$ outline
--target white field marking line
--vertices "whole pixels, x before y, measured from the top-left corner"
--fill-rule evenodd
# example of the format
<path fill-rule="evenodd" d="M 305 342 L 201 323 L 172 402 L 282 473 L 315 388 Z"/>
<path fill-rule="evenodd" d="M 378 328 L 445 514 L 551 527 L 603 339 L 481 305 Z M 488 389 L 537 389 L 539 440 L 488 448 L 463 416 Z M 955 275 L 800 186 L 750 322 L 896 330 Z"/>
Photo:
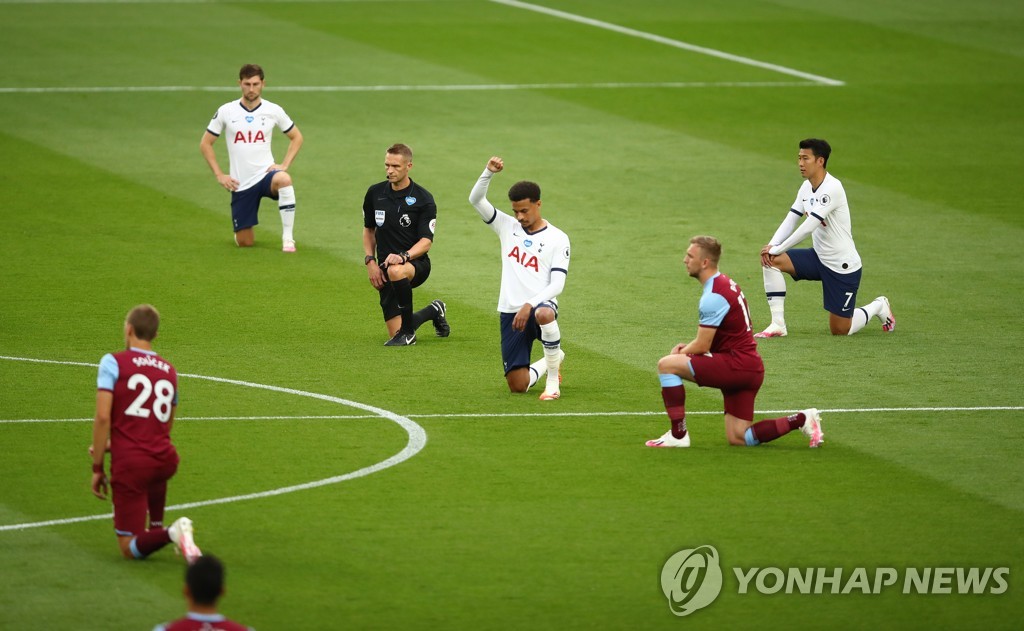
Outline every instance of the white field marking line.
<path fill-rule="evenodd" d="M 576 83 L 483 84 L 387 85 L 284 86 L 274 85 L 273 90 L 282 92 L 442 92 L 481 91 L 507 91 L 561 89 L 655 89 L 718 88 L 804 87 L 821 86 L 822 82 L 810 81 L 788 81 L 770 82 L 766 81 L 752 82 L 652 82 L 640 83 L 618 82 Z M 207 92 L 238 92 L 237 86 L 43 86 L 39 87 L 0 87 L 0 94 L 69 93 L 132 93 Z"/>
<path fill-rule="evenodd" d="M 689 51 L 797 77 L 807 79 L 821 85 L 838 86 L 846 85 L 843 81 L 808 73 L 794 69 L 684 42 L 607 22 L 516 0 L 490 0 L 491 2 L 521 9 L 532 11 L 646 40 Z"/>
<path fill-rule="evenodd" d="M 410 419 L 461 418 L 588 417 L 626 417 L 659 416 L 664 415 L 665 411 L 610 411 L 608 412 L 548 412 L 498 413 L 461 413 L 407 414 L 403 416 Z M 822 414 L 845 414 L 891 412 L 921 413 L 928 412 L 973 412 L 996 411 L 1024 411 L 1024 406 L 975 406 L 971 407 L 895 407 L 818 409 Z M 207 416 L 177 417 L 175 421 L 203 422 L 216 421 L 300 420 L 360 420 L 381 418 L 377 415 L 280 415 L 276 416 Z M 41 419 L 0 419 L 0 424 L 37 423 L 92 422 L 92 418 Z M 758 410 L 754 413 L 758 415 L 793 413 L 793 409 L 783 410 Z M 689 411 L 687 415 L 722 415 L 722 411 Z"/>
<path fill-rule="evenodd" d="M 340 404 L 367 411 L 396 423 L 406 431 L 409 437 L 407 444 L 400 452 L 380 462 L 349 473 L 319 480 L 260 492 L 168 506 L 166 510 L 179 510 L 270 497 L 329 485 L 369 475 L 399 464 L 413 457 L 425 447 L 427 440 L 426 430 L 408 418 L 380 408 L 357 402 L 327 395 L 288 388 L 238 380 L 184 373 L 180 373 L 181 376 L 307 397 Z M 18 524 L 0 525 L 0 531 L 15 530 L 112 518 L 112 513 L 96 515 Z M 38 363 L 91 367 L 96 368 L 97 364 L 3 356 L 0 359 Z"/>

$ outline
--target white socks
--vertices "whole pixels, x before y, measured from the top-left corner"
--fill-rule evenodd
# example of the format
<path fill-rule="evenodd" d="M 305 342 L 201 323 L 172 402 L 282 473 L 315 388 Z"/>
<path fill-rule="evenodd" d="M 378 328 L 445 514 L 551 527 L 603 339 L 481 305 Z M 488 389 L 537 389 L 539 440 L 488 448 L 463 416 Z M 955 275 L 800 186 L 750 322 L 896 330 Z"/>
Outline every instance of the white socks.
<path fill-rule="evenodd" d="M 561 361 L 560 338 L 560 331 L 556 320 L 548 324 L 540 325 L 541 333 L 541 340 L 544 351 L 544 357 L 547 375 L 545 391 L 551 393 L 558 392 L 559 388 L 558 373 Z"/>
<path fill-rule="evenodd" d="M 282 241 L 294 241 L 293 233 L 296 199 L 293 186 L 282 187 L 278 191 L 278 198 L 279 208 L 282 224 Z"/>
<path fill-rule="evenodd" d="M 541 374 L 546 374 L 547 366 L 547 361 L 545 357 L 543 357 L 529 366 L 529 371 L 530 379 L 528 389 L 532 388 L 539 380 Z"/>
<path fill-rule="evenodd" d="M 782 272 L 774 268 L 766 267 L 762 267 L 764 282 L 764 286 L 769 308 L 772 316 L 772 323 L 784 329 L 786 326 L 784 316 L 784 303 L 786 295 L 786 286 L 784 276 Z"/>
<path fill-rule="evenodd" d="M 879 317 L 884 307 L 884 302 L 879 298 L 876 299 L 864 306 L 856 308 L 852 316 L 852 321 L 848 335 L 853 335 L 864 327 L 869 322 L 872 317 Z"/>

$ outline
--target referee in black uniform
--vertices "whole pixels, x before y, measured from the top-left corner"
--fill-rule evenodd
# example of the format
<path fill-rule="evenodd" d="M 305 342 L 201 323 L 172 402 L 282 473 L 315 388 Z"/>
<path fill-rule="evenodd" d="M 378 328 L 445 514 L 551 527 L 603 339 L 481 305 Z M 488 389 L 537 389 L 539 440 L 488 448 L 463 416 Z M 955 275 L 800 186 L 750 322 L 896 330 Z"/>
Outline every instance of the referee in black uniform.
<path fill-rule="evenodd" d="M 446 305 L 442 300 L 434 300 L 426 307 L 414 313 L 412 291 L 428 279 L 431 268 L 428 252 L 433 242 L 437 211 L 432 195 L 408 177 L 412 165 L 412 150 L 406 145 L 398 143 L 387 149 L 385 163 L 387 180 L 369 187 L 363 202 L 364 226 L 363 232 L 364 258 L 370 283 L 380 293 L 380 303 L 390 339 L 385 346 L 408 346 L 416 343 L 416 329 L 427 320 L 432 321 L 437 337 L 449 337 L 450 327 L 445 317 Z"/>

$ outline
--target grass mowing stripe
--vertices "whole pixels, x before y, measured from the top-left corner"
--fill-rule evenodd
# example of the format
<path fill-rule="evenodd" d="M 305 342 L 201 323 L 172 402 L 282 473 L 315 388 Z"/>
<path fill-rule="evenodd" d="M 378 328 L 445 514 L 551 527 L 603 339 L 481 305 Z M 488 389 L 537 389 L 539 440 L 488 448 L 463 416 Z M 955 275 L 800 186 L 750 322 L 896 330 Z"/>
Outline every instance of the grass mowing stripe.
<path fill-rule="evenodd" d="M 737 63 L 769 70 L 810 80 L 816 83 L 834 86 L 846 85 L 843 81 L 809 73 L 790 68 L 688 43 L 587 17 L 516 0 L 489 0 L 495 3 L 536 12 L 587 25 L 693 52 Z"/>

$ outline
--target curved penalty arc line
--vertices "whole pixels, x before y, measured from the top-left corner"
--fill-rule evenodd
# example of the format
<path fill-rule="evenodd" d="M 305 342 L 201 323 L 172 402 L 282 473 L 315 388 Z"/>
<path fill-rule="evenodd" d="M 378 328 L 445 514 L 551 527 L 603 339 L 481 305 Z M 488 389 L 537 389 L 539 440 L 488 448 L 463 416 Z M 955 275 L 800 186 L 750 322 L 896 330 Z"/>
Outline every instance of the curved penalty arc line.
<path fill-rule="evenodd" d="M 408 441 L 404 448 L 394 455 L 378 463 L 344 474 L 304 483 L 259 492 L 167 506 L 167 510 L 180 510 L 271 497 L 326 486 L 369 475 L 397 465 L 415 456 L 427 445 L 427 433 L 422 427 L 407 417 L 370 405 L 333 396 L 290 388 L 232 379 L 187 373 L 179 373 L 180 376 L 306 397 L 344 405 L 366 411 L 396 423 L 408 433 Z M 0 525 L 0 531 L 17 530 L 113 518 L 112 512 L 103 514 L 50 520 L 20 524 Z M 5 356 L 0 355 L 0 359 L 38 363 L 89 367 L 96 368 L 97 364 Z"/>

